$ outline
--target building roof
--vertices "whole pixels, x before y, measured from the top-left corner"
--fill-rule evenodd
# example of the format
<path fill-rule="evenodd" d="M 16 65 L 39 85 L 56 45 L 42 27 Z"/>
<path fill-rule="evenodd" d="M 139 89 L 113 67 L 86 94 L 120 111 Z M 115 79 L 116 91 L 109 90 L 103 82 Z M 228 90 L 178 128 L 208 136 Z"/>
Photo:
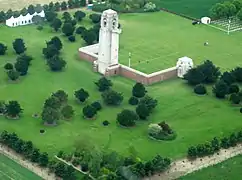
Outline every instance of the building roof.
<path fill-rule="evenodd" d="M 117 12 L 111 9 L 109 9 L 104 11 L 103 12 L 103 13 L 108 14 L 117 14 Z"/>

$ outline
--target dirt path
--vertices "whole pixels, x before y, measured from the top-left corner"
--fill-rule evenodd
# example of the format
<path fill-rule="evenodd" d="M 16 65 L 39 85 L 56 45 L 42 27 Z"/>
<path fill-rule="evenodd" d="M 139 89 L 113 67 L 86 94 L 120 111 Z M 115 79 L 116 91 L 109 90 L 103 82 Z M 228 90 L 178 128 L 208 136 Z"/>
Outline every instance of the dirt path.
<path fill-rule="evenodd" d="M 190 161 L 186 158 L 179 160 L 175 161 L 171 164 L 171 168 L 169 169 L 165 172 L 161 174 L 155 175 L 151 177 L 147 178 L 144 178 L 144 180 L 173 180 L 190 173 L 206 167 L 214 165 L 231 158 L 240 154 L 242 154 L 242 145 L 237 145 L 239 146 L 234 147 L 224 150 L 224 149 L 215 154 L 214 155 L 202 158 L 199 158 L 193 161 Z"/>
<path fill-rule="evenodd" d="M 48 172 L 48 169 L 44 168 L 41 168 L 35 164 L 32 163 L 26 160 L 21 156 L 8 148 L 2 145 L 0 145 L 0 153 L 4 155 L 13 160 L 22 166 L 28 169 L 36 174 L 46 180 L 55 180 L 57 179 L 54 174 Z"/>

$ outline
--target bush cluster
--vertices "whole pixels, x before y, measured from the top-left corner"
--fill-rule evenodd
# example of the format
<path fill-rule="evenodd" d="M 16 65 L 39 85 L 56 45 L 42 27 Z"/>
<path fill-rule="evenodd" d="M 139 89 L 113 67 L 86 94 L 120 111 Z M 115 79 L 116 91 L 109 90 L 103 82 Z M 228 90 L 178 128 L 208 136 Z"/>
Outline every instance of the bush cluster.
<path fill-rule="evenodd" d="M 3 102 L 5 101 L 0 101 L 0 114 L 3 115 L 4 115 L 9 118 L 18 118 L 23 111 L 23 110 L 18 101 L 10 101 L 7 103 Z"/>
<path fill-rule="evenodd" d="M 177 135 L 176 135 L 175 131 L 172 130 L 168 124 L 163 121 L 164 122 L 162 122 L 158 124 L 150 124 L 148 128 L 148 135 L 158 140 L 173 140 L 175 139 Z"/>

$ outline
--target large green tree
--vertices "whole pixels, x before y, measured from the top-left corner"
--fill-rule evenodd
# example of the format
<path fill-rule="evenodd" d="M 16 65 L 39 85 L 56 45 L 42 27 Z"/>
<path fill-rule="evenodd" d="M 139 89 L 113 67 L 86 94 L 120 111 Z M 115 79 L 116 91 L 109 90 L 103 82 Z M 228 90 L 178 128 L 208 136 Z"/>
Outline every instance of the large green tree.
<path fill-rule="evenodd" d="M 59 110 L 51 107 L 44 107 L 44 108 L 41 114 L 42 119 L 45 123 L 50 124 L 56 124 L 56 122 L 60 119 L 60 115 Z"/>
<path fill-rule="evenodd" d="M 66 65 L 66 61 L 61 58 L 60 56 L 56 55 L 52 57 L 47 60 L 47 64 L 48 64 L 51 71 L 60 71 L 64 69 Z"/>
<path fill-rule="evenodd" d="M 21 76 L 25 76 L 28 72 L 29 65 L 27 61 L 21 60 L 17 60 L 15 64 L 14 65 L 14 66 L 16 70 L 17 71 L 18 71 Z"/>
<path fill-rule="evenodd" d="M 112 87 L 113 83 L 112 84 L 111 80 L 110 80 L 105 77 L 100 78 L 97 82 L 94 83 L 97 85 L 99 91 L 102 92 L 111 88 L 109 87 Z"/>
<path fill-rule="evenodd" d="M 85 13 L 79 10 L 80 11 L 76 11 L 74 15 L 74 16 L 77 21 L 81 21 L 86 15 Z"/>
<path fill-rule="evenodd" d="M 15 39 L 13 43 L 13 47 L 16 53 L 19 54 L 20 54 L 26 51 L 25 43 L 24 43 L 23 39 L 19 38 Z"/>
<path fill-rule="evenodd" d="M 47 46 L 52 45 L 54 45 L 59 52 L 62 48 L 63 46 L 63 45 L 59 37 L 55 36 L 53 37 L 52 37 L 50 41 L 47 42 Z"/>
<path fill-rule="evenodd" d="M 83 110 L 83 115 L 87 118 L 92 118 L 96 115 L 97 111 L 93 106 L 88 105 L 84 107 Z"/>
<path fill-rule="evenodd" d="M 104 101 L 107 105 L 119 105 L 121 104 L 123 100 L 123 96 L 122 93 L 117 92 L 111 89 L 110 89 L 108 90 L 107 90 L 102 93 L 102 97 Z"/>
<path fill-rule="evenodd" d="M 75 92 L 74 94 L 77 99 L 81 102 L 85 102 L 88 97 L 89 97 L 89 93 L 85 90 L 82 88 L 76 91 Z"/>
<path fill-rule="evenodd" d="M 132 92 L 133 96 L 137 97 L 138 98 L 144 97 L 147 91 L 146 90 L 143 84 L 138 82 L 133 86 Z"/>
<path fill-rule="evenodd" d="M 7 116 L 15 118 L 16 117 L 18 117 L 23 110 L 18 102 L 19 101 L 9 101 L 7 105 L 6 103 L 6 112 Z"/>
<path fill-rule="evenodd" d="M 133 111 L 126 109 L 124 110 L 120 113 L 117 115 L 117 121 L 120 125 L 130 127 L 130 126 L 134 126 L 136 121 L 137 119 L 138 121 L 138 117 L 137 114 Z"/>
<path fill-rule="evenodd" d="M 51 26 L 56 32 L 60 29 L 60 28 L 62 24 L 62 21 L 58 18 L 56 18 L 52 21 Z"/>
<path fill-rule="evenodd" d="M 67 36 L 69 36 L 73 35 L 73 34 L 75 30 L 75 28 L 71 23 L 67 22 L 66 24 L 65 22 L 62 28 L 62 32 Z"/>
<path fill-rule="evenodd" d="M 215 84 L 213 88 L 213 92 L 217 98 L 225 98 L 225 97 L 229 92 L 229 88 L 227 84 L 222 80 L 219 81 Z"/>
<path fill-rule="evenodd" d="M 0 43 L 0 55 L 5 55 L 5 54 L 7 50 L 7 46 L 6 46 L 2 43 Z"/>

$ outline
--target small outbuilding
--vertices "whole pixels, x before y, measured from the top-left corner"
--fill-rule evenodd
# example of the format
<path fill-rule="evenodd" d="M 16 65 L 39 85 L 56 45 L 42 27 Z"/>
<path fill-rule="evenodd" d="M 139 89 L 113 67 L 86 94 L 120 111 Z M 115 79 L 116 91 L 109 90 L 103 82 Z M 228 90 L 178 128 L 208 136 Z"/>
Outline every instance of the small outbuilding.
<path fill-rule="evenodd" d="M 179 58 L 176 65 L 177 69 L 177 76 L 181 78 L 185 77 L 184 76 L 187 72 L 189 70 L 192 68 L 193 68 L 193 60 L 191 58 L 184 56 L 186 57 L 183 57 Z"/>
<path fill-rule="evenodd" d="M 202 17 L 201 19 L 201 23 L 206 24 L 210 24 L 211 22 L 211 18 L 207 17 Z"/>

